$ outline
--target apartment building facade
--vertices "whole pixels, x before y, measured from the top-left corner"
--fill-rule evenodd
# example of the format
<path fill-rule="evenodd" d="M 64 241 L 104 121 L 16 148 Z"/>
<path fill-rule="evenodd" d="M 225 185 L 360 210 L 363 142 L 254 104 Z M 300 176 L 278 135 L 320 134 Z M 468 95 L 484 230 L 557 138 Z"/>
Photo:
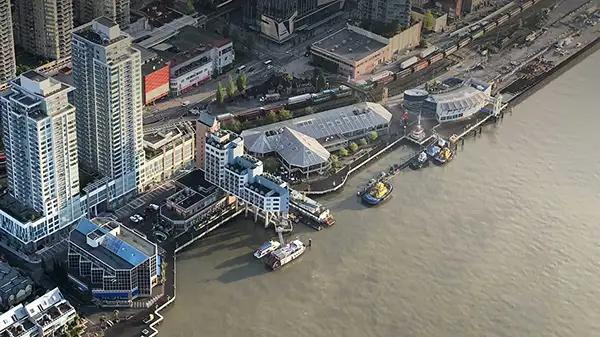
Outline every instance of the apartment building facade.
<path fill-rule="evenodd" d="M 367 20 L 380 22 L 388 24 L 393 23 L 397 23 L 404 27 L 409 27 L 410 25 L 411 0 L 359 0 L 359 9 L 362 16 L 363 20 Z"/>
<path fill-rule="evenodd" d="M 71 31 L 73 28 L 73 6 L 71 0 L 43 0 L 39 1 L 27 0 L 15 0 L 15 7 L 14 30 L 15 43 L 31 53 L 52 60 L 57 60 L 70 56 L 71 50 Z"/>
<path fill-rule="evenodd" d="M 121 29 L 125 30 L 129 27 L 131 18 L 130 9 L 130 0 L 73 0 L 74 20 L 81 25 L 88 23 L 100 17 L 105 17 L 117 23 Z"/>
<path fill-rule="evenodd" d="M 72 62 L 74 83 L 77 88 L 74 98 L 78 116 L 77 122 L 78 142 L 80 164 L 86 171 L 99 174 L 114 181 L 109 190 L 109 199 L 115 199 L 135 192 L 143 175 L 144 160 L 142 120 L 143 97 L 142 93 L 141 57 L 139 49 L 132 48 L 130 37 L 121 31 L 117 23 L 103 17 L 73 30 Z"/>
<path fill-rule="evenodd" d="M 0 83 L 14 78 L 16 74 L 16 65 L 13 34 L 13 21 L 11 13 L 11 0 L 0 0 L 0 44 L 3 46 L 0 49 Z"/>

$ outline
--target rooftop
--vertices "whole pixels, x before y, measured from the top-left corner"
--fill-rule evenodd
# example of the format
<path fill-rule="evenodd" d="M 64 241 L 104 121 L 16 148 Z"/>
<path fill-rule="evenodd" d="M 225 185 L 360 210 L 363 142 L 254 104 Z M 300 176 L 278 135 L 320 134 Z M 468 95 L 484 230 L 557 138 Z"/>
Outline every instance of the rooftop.
<path fill-rule="evenodd" d="M 348 28 L 344 28 L 313 44 L 312 47 L 324 49 L 326 51 L 337 55 L 342 58 L 356 62 L 381 49 L 388 45 L 371 37 L 360 34 Z M 379 37 L 380 39 L 384 39 L 383 37 Z"/>
<path fill-rule="evenodd" d="M 32 222 L 42 218 L 42 215 L 38 212 L 28 207 L 18 200 L 13 197 L 5 191 L 0 196 L 0 209 L 5 212 L 12 217 L 19 221 L 23 223 Z"/>
<path fill-rule="evenodd" d="M 105 17 L 100 17 L 87 24 L 74 28 L 72 32 L 76 35 L 93 43 L 103 46 L 108 46 L 127 38 L 127 34 L 122 34 L 119 29 L 117 24 L 111 20 Z M 115 34 L 112 38 L 105 33 L 108 31 Z"/>
<path fill-rule="evenodd" d="M 157 254 L 157 249 L 156 245 L 121 224 L 116 225 L 113 220 L 100 218 L 96 218 L 93 222 L 85 218 L 82 218 L 70 235 L 69 241 L 108 265 L 114 269 L 131 269 L 147 260 L 151 256 Z M 91 234 L 90 240 L 97 236 L 93 233 L 102 233 L 103 237 L 96 248 L 92 246 L 88 243 L 88 236 Z"/>
<path fill-rule="evenodd" d="M 28 286 L 32 288 L 34 284 L 32 280 L 27 276 L 23 276 L 18 270 L 13 268 L 6 263 L 0 261 L 0 303 L 2 303 L 8 299 L 12 295 L 16 297 L 19 292 L 23 290 Z"/>
<path fill-rule="evenodd" d="M 247 149 L 252 153 L 265 154 L 277 151 L 285 159 L 297 164 L 310 166 L 323 161 L 326 156 L 321 145 L 330 137 L 347 134 L 389 123 L 392 118 L 392 114 L 380 104 L 367 102 L 330 110 L 315 114 L 292 119 L 243 131 L 242 135 Z M 293 153 L 302 149 L 305 154 Z M 306 151 L 312 151 L 310 156 Z"/>

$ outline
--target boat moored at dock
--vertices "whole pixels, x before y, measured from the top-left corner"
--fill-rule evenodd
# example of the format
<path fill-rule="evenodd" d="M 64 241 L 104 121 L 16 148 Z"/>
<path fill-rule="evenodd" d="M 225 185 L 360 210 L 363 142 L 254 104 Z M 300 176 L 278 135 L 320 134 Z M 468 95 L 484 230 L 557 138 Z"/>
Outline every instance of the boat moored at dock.
<path fill-rule="evenodd" d="M 303 242 L 298 239 L 296 239 L 276 250 L 271 253 L 265 261 L 266 266 L 273 270 L 275 270 L 292 261 L 302 255 L 306 250 L 306 246 Z"/>
<path fill-rule="evenodd" d="M 254 254 L 253 254 L 255 258 L 261 259 L 269 254 L 274 251 L 275 251 L 281 247 L 281 244 L 276 241 L 272 240 L 267 242 L 258 248 Z"/>
<path fill-rule="evenodd" d="M 293 212 L 299 219 L 303 223 L 316 230 L 320 230 L 324 228 L 329 227 L 335 224 L 335 219 L 330 213 L 329 209 L 327 209 L 322 205 L 316 201 L 299 192 L 292 190 L 290 196 L 290 207 Z"/>
<path fill-rule="evenodd" d="M 411 160 L 410 166 L 413 170 L 417 170 L 427 166 L 429 165 L 429 159 L 427 153 L 424 151 L 418 154 L 412 161 Z"/>
<path fill-rule="evenodd" d="M 441 151 L 434 157 L 434 161 L 438 164 L 441 165 L 445 164 L 453 159 L 454 153 L 454 151 L 447 147 L 445 147 L 441 149 Z"/>
<path fill-rule="evenodd" d="M 393 186 L 390 182 L 383 180 L 376 182 L 373 186 L 366 189 L 363 193 L 361 197 L 363 201 L 371 205 L 376 205 L 383 201 L 384 201 L 390 197 L 393 190 Z"/>

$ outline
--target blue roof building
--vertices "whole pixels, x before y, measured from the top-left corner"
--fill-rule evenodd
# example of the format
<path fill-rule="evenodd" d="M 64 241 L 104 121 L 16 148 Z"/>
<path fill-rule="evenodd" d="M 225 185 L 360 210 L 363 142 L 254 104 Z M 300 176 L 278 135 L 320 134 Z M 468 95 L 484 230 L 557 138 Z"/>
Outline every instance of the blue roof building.
<path fill-rule="evenodd" d="M 71 233 L 69 239 L 68 262 L 70 277 L 82 288 L 91 289 L 95 297 L 105 300 L 132 300 L 139 296 L 151 296 L 152 289 L 158 282 L 158 277 L 160 273 L 160 260 L 157 246 L 136 232 L 109 218 L 96 218 L 92 220 L 82 218 Z"/>

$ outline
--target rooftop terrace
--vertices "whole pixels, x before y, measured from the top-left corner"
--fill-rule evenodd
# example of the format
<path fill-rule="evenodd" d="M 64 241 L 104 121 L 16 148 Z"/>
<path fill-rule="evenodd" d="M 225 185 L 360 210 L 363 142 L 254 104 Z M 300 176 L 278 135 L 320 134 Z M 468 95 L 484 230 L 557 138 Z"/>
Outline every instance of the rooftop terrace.
<path fill-rule="evenodd" d="M 30 221 L 35 221 L 43 217 L 42 215 L 34 210 L 28 207 L 13 197 L 5 191 L 0 194 L 0 209 L 5 212 L 9 215 L 22 223 L 26 223 Z"/>

